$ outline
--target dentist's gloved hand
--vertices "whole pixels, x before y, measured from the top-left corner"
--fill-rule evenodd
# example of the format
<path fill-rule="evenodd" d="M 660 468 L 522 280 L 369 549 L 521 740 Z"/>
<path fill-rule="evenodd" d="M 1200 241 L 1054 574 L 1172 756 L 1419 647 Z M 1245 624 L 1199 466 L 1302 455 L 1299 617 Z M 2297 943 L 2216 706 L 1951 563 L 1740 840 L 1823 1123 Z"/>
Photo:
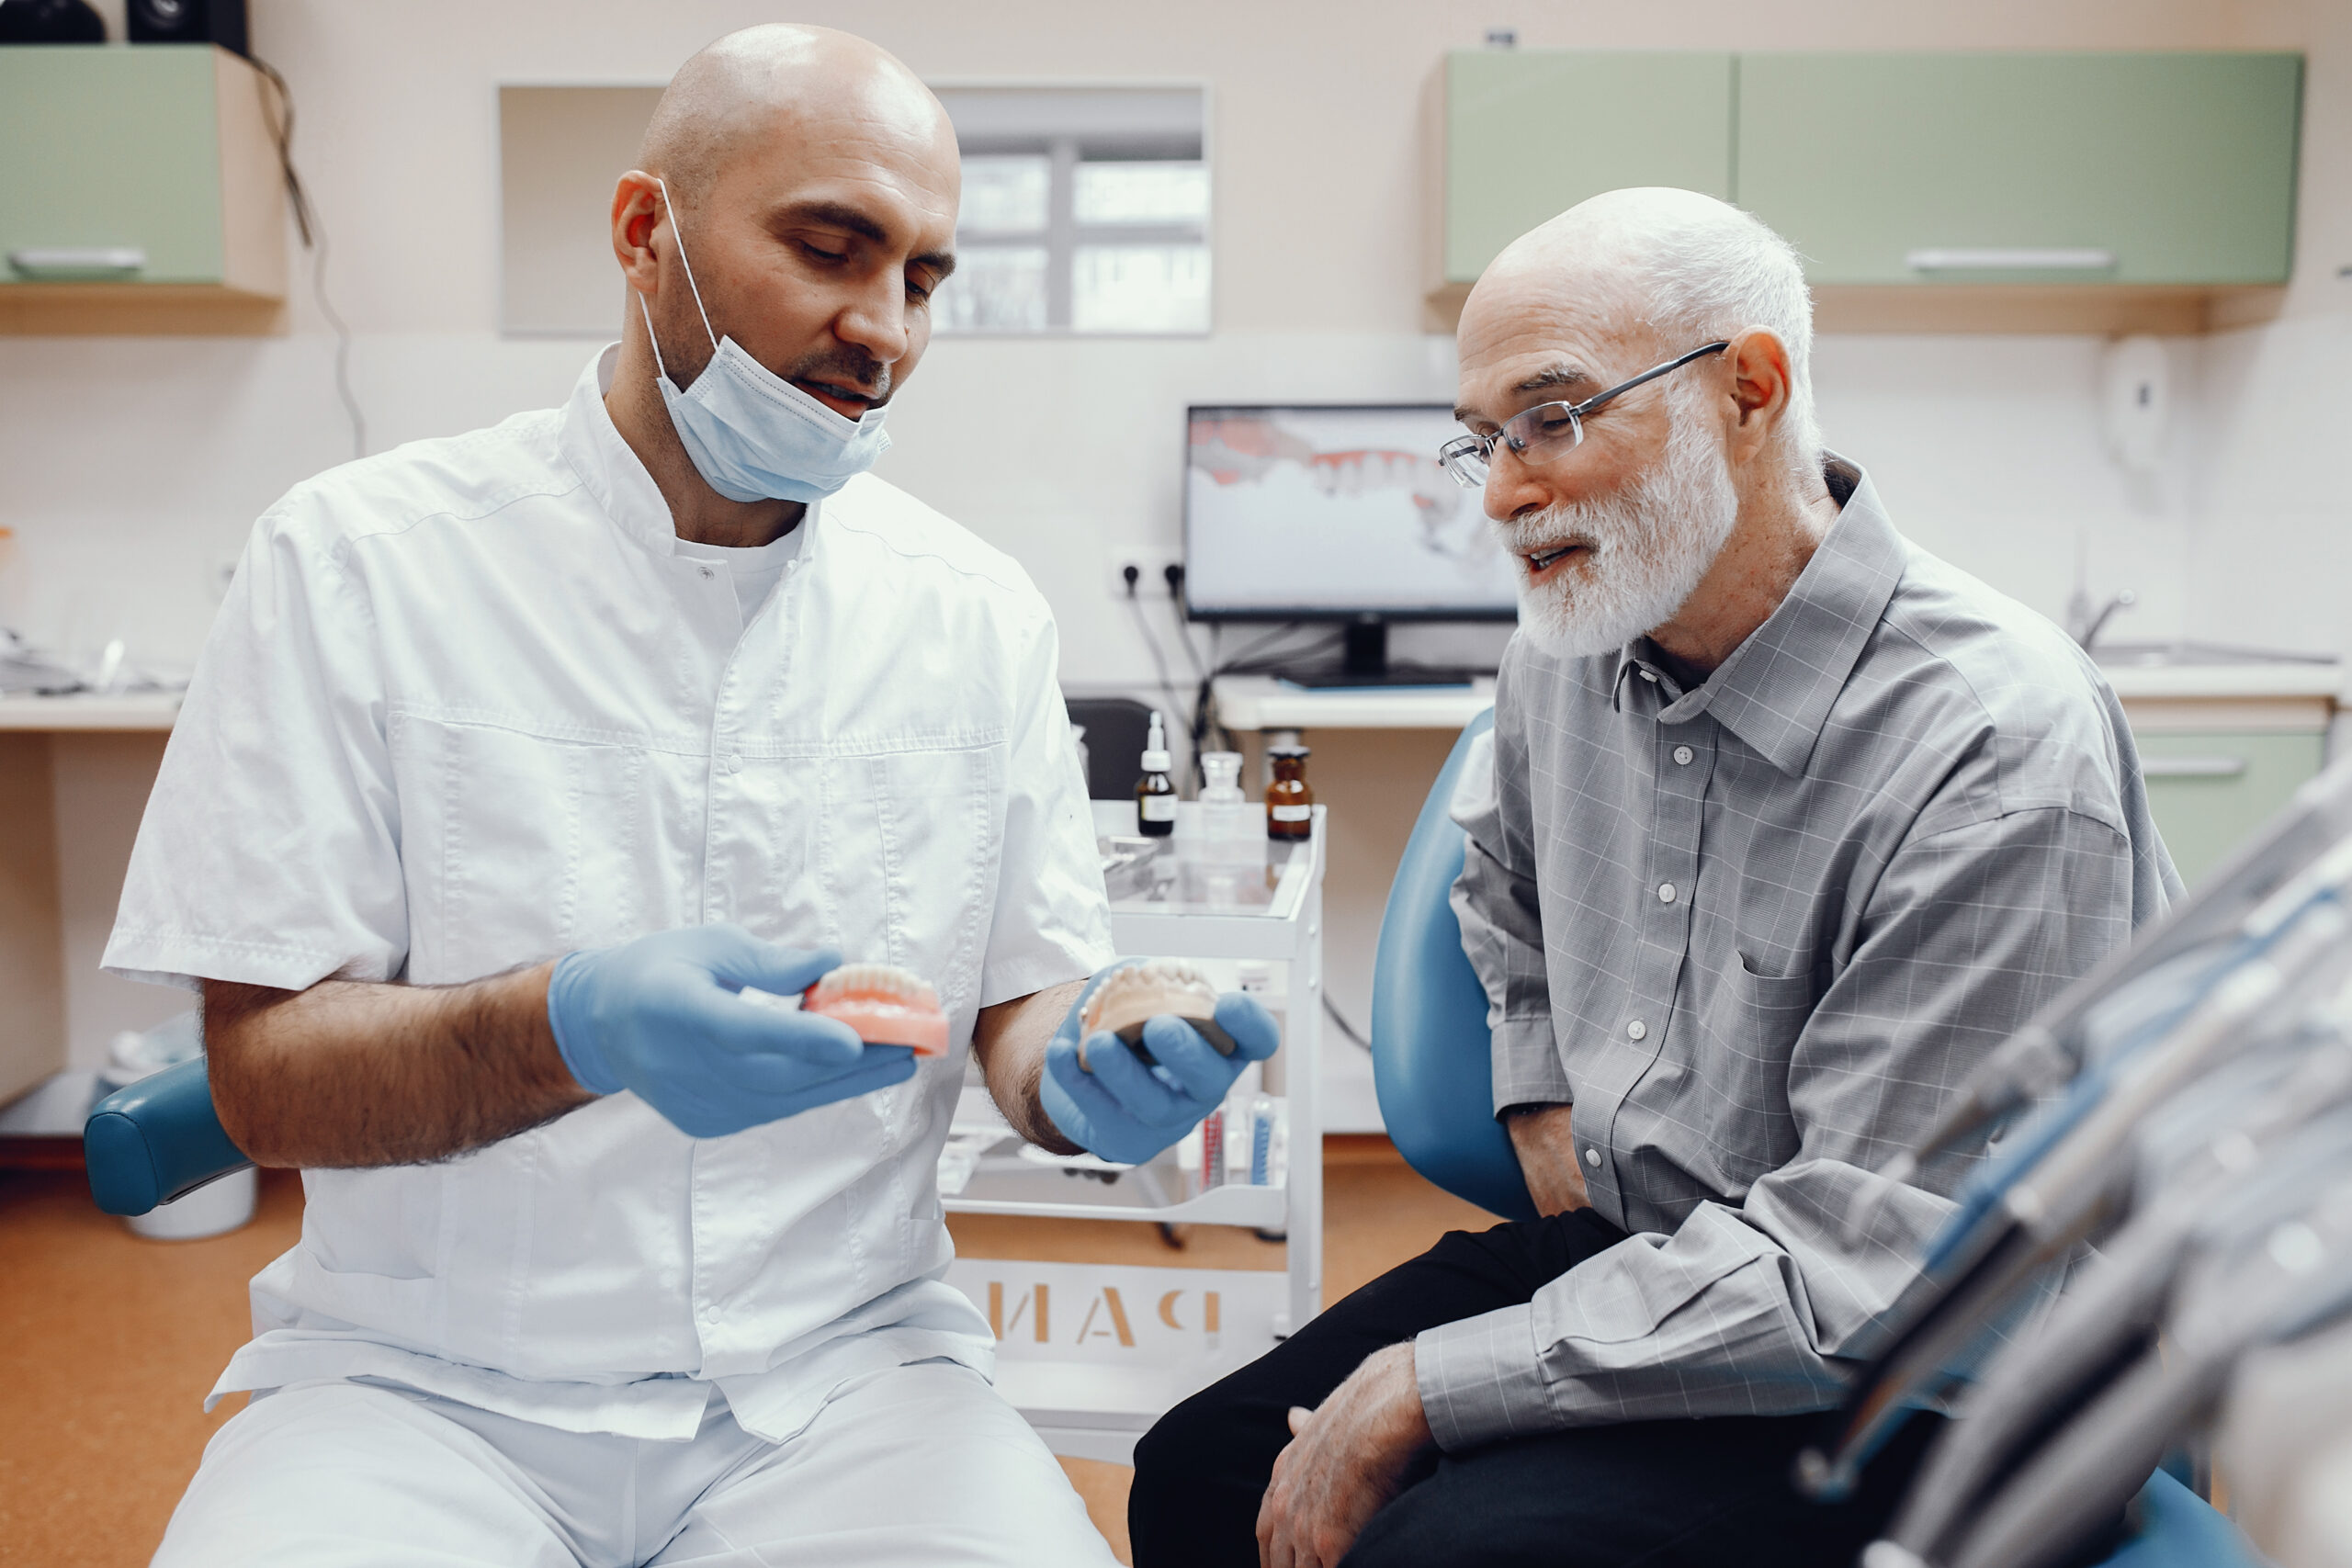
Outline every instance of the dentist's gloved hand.
<path fill-rule="evenodd" d="M 903 1081 L 915 1072 L 911 1049 L 866 1043 L 847 1025 L 830 1018 L 762 1005 L 737 994 L 746 987 L 782 996 L 795 995 L 842 962 L 838 952 L 788 950 L 759 940 L 740 926 L 722 924 L 657 932 L 615 947 L 572 952 L 557 962 L 548 987 L 548 1014 L 562 1059 L 582 1086 L 599 1095 L 630 1089 L 680 1130 L 698 1139 L 730 1134 Z"/>
<path fill-rule="evenodd" d="M 1095 991 L 1121 964 L 1097 974 L 1081 993 L 1047 1046 L 1040 1099 L 1046 1114 L 1064 1135 L 1103 1160 L 1140 1165 L 1174 1143 L 1219 1105 L 1246 1064 L 1271 1056 L 1280 1043 L 1273 1019 L 1254 998 L 1237 991 L 1221 995 L 1215 1007 L 1215 1021 L 1237 1044 L 1231 1056 L 1222 1054 L 1189 1022 L 1170 1015 L 1153 1016 L 1144 1026 L 1144 1043 L 1159 1066 L 1148 1066 L 1114 1033 L 1105 1031 L 1081 1040 L 1083 1010 Z"/>

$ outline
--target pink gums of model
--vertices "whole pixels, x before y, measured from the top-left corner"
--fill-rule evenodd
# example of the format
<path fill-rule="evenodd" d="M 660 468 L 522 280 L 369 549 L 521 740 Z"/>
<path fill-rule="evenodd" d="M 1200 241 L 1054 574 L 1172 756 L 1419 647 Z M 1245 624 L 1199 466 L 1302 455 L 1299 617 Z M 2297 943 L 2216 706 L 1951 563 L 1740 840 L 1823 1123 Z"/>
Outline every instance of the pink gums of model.
<path fill-rule="evenodd" d="M 909 1045 L 918 1056 L 943 1056 L 948 1052 L 948 1022 L 933 987 L 906 969 L 886 964 L 850 964 L 826 974 L 803 993 L 802 1009 L 845 1022 L 867 1043 Z"/>

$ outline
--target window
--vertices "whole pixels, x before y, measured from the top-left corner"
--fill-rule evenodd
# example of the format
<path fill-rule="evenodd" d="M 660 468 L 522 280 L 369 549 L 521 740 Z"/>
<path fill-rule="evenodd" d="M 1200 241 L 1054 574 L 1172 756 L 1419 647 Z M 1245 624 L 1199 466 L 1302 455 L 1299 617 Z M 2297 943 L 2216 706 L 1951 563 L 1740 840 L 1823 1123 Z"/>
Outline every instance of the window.
<path fill-rule="evenodd" d="M 1209 175 L 1204 153 L 1204 95 L 1197 89 L 971 89 L 942 90 L 964 152 L 964 191 L 958 234 L 959 268 L 935 299 L 934 323 L 942 333 L 1189 334 L 1210 328 Z"/>
<path fill-rule="evenodd" d="M 934 324 L 941 333 L 1197 334 L 1210 330 L 1209 171 L 1204 154 L 1204 96 L 1201 89 L 954 88 L 942 90 L 965 156 L 957 269 L 934 299 Z M 611 254 L 608 218 L 615 180 L 628 168 L 661 89 L 658 85 L 508 85 L 500 87 L 502 204 L 502 327 L 510 335 L 611 336 L 628 302 Z"/>

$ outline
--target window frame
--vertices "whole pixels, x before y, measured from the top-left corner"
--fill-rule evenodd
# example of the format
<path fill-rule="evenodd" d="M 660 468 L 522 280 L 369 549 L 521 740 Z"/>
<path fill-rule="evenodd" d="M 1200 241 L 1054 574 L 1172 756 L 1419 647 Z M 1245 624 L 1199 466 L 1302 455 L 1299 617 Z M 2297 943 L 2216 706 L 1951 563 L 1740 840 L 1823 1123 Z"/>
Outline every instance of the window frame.
<path fill-rule="evenodd" d="M 1200 105 L 1199 163 L 1208 176 L 1207 209 L 1198 223 L 1080 223 L 1075 216 L 1077 169 L 1081 162 L 1184 162 L 1181 154 L 1130 152 L 1129 156 L 1088 159 L 1088 150 L 1118 147 L 1117 136 L 1041 132 L 1033 136 L 991 133 L 967 138 L 959 127 L 959 148 L 965 156 L 1043 155 L 1049 161 L 1045 229 L 967 233 L 959 223 L 956 243 L 959 254 L 997 248 L 1046 251 L 1046 325 L 1039 329 L 935 326 L 935 335 L 944 338 L 1051 338 L 1185 340 L 1212 336 L 1216 320 L 1217 274 L 1215 237 L 1218 182 L 1216 175 L 1213 87 L 1206 81 L 1003 81 L 949 79 L 928 84 L 952 105 L 955 94 L 1188 93 L 1196 96 Z M 1209 259 L 1208 295 L 1204 326 L 1175 331 L 1081 329 L 1073 324 L 1075 261 L 1080 248 L 1094 246 L 1170 246 L 1198 244 Z"/>

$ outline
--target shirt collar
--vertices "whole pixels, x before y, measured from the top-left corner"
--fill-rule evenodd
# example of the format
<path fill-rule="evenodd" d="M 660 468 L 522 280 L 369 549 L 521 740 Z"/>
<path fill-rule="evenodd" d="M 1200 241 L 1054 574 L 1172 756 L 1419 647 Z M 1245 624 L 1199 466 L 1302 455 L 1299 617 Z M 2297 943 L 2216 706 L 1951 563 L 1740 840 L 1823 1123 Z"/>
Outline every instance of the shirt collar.
<path fill-rule="evenodd" d="M 668 504 L 648 470 L 612 422 L 604 399 L 612 383 L 621 344 L 616 343 L 602 349 L 583 369 L 562 412 L 559 449 L 591 494 L 620 530 L 656 556 L 665 558 L 678 554 L 680 543 Z M 789 553 L 814 557 L 819 521 L 825 509 L 822 502 L 809 505 Z"/>
<path fill-rule="evenodd" d="M 1833 493 L 1848 491 L 1840 514 L 1782 603 L 1698 689 L 1683 694 L 1644 637 L 1622 649 L 1612 692 L 1622 710 L 1626 680 L 1645 674 L 1661 687 L 1660 721 L 1674 724 L 1708 713 L 1788 776 L 1802 775 L 1830 709 L 1883 615 L 1905 570 L 1905 549 L 1866 473 L 1833 452 L 1824 465 Z"/>

